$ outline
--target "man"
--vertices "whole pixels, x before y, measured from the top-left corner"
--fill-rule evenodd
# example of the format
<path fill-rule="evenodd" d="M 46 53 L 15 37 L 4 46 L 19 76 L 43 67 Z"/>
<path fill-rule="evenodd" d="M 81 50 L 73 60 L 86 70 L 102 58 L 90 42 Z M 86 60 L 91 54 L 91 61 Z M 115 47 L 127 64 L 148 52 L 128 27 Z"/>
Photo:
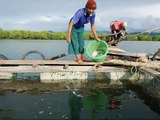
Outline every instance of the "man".
<path fill-rule="evenodd" d="M 95 25 L 94 26 L 95 20 L 95 11 L 97 7 L 95 0 L 88 0 L 86 4 L 85 8 L 82 8 L 77 11 L 71 19 L 69 23 L 67 36 L 66 40 L 68 44 L 68 53 L 71 54 L 75 54 L 76 58 L 76 62 L 79 64 L 81 64 L 86 61 L 84 54 L 84 40 L 83 36 L 84 30 L 84 25 L 88 23 L 92 24 L 91 25 L 91 29 L 95 39 L 98 40 L 100 40 L 97 35 Z"/>
<path fill-rule="evenodd" d="M 120 20 L 118 21 L 114 21 L 110 23 L 111 34 L 112 33 L 113 34 L 112 39 L 113 40 L 125 39 L 127 31 L 126 32 L 127 26 L 127 22 L 123 21 L 125 20 Z"/>

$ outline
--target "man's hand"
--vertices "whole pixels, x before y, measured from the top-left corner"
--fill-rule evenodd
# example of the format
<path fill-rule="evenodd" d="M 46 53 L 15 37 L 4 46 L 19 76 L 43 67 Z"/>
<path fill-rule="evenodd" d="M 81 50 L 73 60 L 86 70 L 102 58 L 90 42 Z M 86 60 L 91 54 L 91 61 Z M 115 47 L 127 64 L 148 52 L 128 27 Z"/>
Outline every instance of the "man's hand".
<path fill-rule="evenodd" d="M 73 22 L 69 22 L 68 30 L 66 39 L 67 43 L 70 43 L 71 41 L 71 34 L 72 28 L 74 23 Z"/>
<path fill-rule="evenodd" d="M 101 40 L 101 39 L 97 37 L 98 38 L 94 38 L 98 41 Z"/>
<path fill-rule="evenodd" d="M 71 42 L 71 38 L 70 35 L 67 35 L 66 41 L 68 42 L 66 43 L 70 43 Z"/>

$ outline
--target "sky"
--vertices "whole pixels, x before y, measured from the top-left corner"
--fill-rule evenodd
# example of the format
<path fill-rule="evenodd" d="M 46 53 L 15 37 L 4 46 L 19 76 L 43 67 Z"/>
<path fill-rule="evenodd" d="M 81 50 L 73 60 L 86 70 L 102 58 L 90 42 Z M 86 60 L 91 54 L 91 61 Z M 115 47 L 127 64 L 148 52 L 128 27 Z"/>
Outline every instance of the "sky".
<path fill-rule="evenodd" d="M 87 0 L 0 0 L 0 28 L 1 28 L 5 30 L 20 30 L 43 31 L 67 31 L 68 27 L 68 23 L 70 19 L 75 13 L 78 9 L 85 7 Z M 127 21 L 128 25 L 128 32 L 136 32 L 143 31 L 160 26 L 160 0 L 96 0 L 97 4 L 96 15 L 96 19 L 95 24 L 97 31 L 110 31 L 109 23 L 112 21 L 117 20 L 123 20 Z M 90 30 L 90 24 L 86 24 L 88 25 L 85 25 L 85 30 L 88 31 Z"/>

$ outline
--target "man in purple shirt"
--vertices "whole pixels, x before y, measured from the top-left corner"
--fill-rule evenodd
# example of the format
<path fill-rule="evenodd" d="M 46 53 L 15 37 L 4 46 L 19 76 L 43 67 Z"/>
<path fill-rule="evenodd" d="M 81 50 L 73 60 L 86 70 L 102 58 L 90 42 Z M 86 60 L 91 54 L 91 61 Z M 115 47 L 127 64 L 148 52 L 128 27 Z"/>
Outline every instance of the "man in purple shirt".
<path fill-rule="evenodd" d="M 91 25 L 91 29 L 95 39 L 98 40 L 100 40 L 97 35 L 95 25 L 94 26 L 95 20 L 95 16 L 96 4 L 95 0 L 88 0 L 86 4 L 85 8 L 79 9 L 74 15 L 71 19 L 69 23 L 67 36 L 66 40 L 68 44 L 68 53 L 71 54 L 75 54 L 76 58 L 76 62 L 78 62 L 78 64 L 83 64 L 83 62 L 89 61 L 85 59 L 84 50 L 84 40 L 83 36 L 84 30 L 84 25 L 88 23 L 92 24 Z"/>

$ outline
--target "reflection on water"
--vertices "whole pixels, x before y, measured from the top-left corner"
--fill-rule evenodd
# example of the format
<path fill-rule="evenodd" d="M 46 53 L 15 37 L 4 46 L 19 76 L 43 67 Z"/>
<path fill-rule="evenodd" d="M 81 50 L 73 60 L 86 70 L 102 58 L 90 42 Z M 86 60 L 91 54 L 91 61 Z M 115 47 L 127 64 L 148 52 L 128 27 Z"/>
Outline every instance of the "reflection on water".
<path fill-rule="evenodd" d="M 122 89 L 107 89 L 103 90 L 96 90 L 86 91 L 86 92 L 82 90 L 74 91 L 65 91 L 57 93 L 49 94 L 34 95 L 30 95 L 23 93 L 14 94 L 16 93 L 8 94 L 4 95 L 6 96 L 0 96 L 0 101 L 4 101 L 0 103 L 0 118 L 5 118 L 5 117 L 13 119 L 60 119 L 81 120 L 85 119 L 96 120 L 100 119 L 104 120 L 121 119 L 121 120 L 136 119 L 144 119 L 151 120 L 155 119 L 159 120 L 160 119 L 160 115 L 150 109 L 145 105 L 143 101 L 139 99 L 137 94 L 134 92 L 130 90 Z M 156 109 L 160 109 L 159 105 Z"/>

